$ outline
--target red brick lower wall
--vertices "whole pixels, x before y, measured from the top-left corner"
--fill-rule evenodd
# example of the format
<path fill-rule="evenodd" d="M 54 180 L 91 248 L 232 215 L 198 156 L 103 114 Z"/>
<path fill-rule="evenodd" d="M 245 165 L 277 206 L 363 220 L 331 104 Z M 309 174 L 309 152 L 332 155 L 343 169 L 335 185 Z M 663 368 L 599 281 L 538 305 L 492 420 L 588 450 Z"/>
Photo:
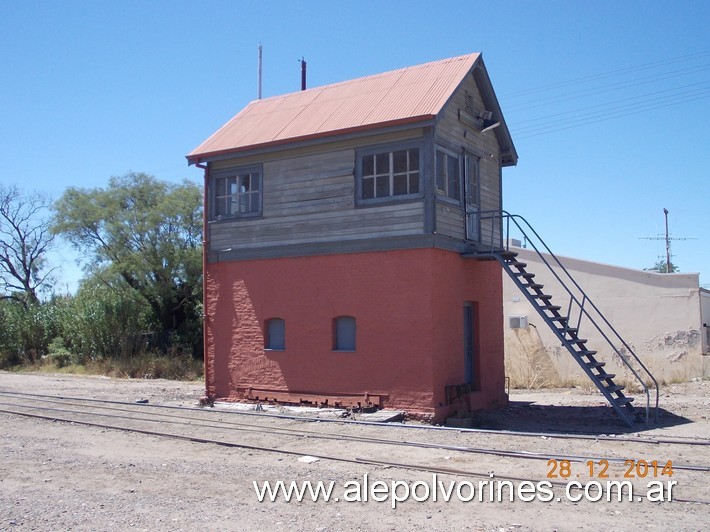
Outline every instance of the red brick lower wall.
<path fill-rule="evenodd" d="M 473 408 L 482 409 L 505 405 L 503 351 L 502 278 L 498 263 L 462 259 L 458 254 L 434 249 L 424 249 L 215 263 L 209 264 L 206 273 L 205 309 L 206 344 L 205 355 L 207 395 L 234 400 L 249 398 L 285 400 L 327 400 L 331 403 L 352 404 L 367 402 L 442 418 L 452 409 L 445 405 L 444 386 L 463 383 L 463 301 L 477 301 L 479 313 L 477 338 L 480 360 L 480 390 L 467 398 Z M 357 321 L 356 352 L 336 352 L 332 350 L 333 319 L 338 316 L 354 316 Z M 264 350 L 264 326 L 269 318 L 282 318 L 286 325 L 286 347 L 284 351 Z"/>

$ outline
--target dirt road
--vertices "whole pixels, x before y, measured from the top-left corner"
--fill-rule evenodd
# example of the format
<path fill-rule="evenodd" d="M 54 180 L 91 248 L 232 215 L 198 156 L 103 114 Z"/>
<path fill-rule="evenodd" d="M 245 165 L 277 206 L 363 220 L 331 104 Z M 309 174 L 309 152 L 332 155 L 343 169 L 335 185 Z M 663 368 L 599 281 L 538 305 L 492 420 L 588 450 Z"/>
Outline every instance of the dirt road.
<path fill-rule="evenodd" d="M 629 434 L 604 404 L 601 396 L 574 391 L 514 392 L 510 409 L 478 418 L 486 427 L 527 432 L 519 435 L 427 429 L 411 424 L 384 426 L 335 422 L 337 413 L 324 413 L 322 423 L 272 415 L 274 412 L 239 414 L 230 409 L 168 410 L 139 409 L 134 402 L 147 399 L 149 405 L 194 406 L 202 391 L 202 384 L 0 372 L 0 410 L 78 420 L 74 423 L 0 413 L 0 530 L 184 530 L 200 528 L 210 530 L 602 530 L 705 530 L 710 522 L 710 446 L 710 382 L 683 383 L 663 390 L 661 427 Z M 257 500 L 264 481 L 334 482 L 331 501 Z M 596 498 L 596 484 L 629 479 L 634 488 L 633 500 L 587 501 L 581 489 L 565 490 L 572 480 L 589 488 L 589 498 Z M 109 421 L 96 413 L 78 418 L 67 398 L 121 401 L 131 404 L 95 403 L 113 416 Z M 488 487 L 480 481 L 511 479 L 515 500 L 489 500 Z M 648 483 L 674 481 L 671 502 L 653 502 Z M 538 433 L 557 432 L 604 434 L 604 438 L 556 438 Z M 78 422 L 142 428 L 144 434 L 82 424 Z M 200 443 L 183 438 L 207 438 L 242 447 Z M 12 395 L 17 392 L 55 397 L 55 402 L 38 402 L 35 396 Z M 376 461 L 406 464 L 409 468 L 377 465 Z M 623 460 L 632 460 L 632 479 L 623 478 L 629 467 Z M 180 435 L 181 439 L 154 435 L 160 432 Z M 401 498 L 410 490 L 408 500 L 393 501 L 393 493 Z M 606 459 L 608 479 L 600 474 Z M 322 457 L 316 461 L 302 461 L 304 456 Z M 664 470 L 670 460 L 674 471 Z"/>

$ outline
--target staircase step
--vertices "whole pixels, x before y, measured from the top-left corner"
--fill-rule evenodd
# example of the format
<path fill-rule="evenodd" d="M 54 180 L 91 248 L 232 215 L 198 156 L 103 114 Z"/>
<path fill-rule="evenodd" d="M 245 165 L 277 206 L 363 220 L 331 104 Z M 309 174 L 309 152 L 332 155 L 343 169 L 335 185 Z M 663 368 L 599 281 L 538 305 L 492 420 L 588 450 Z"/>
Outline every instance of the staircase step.
<path fill-rule="evenodd" d="M 544 310 L 553 311 L 558 311 L 562 308 L 561 307 L 556 305 L 548 305 L 550 304 L 542 306 L 540 307 Z M 568 319 L 565 317 L 554 317 L 556 318 L 551 318 L 557 321 L 562 321 L 562 320 L 566 321 Z"/>
<path fill-rule="evenodd" d="M 597 368 L 600 368 L 606 365 L 606 363 L 604 362 L 595 361 L 593 362 L 588 362 L 587 361 L 586 366 L 591 369 Z"/>
<path fill-rule="evenodd" d="M 610 393 L 614 393 L 622 390 L 626 387 L 622 385 L 614 385 L 606 387 L 606 390 Z"/>
<path fill-rule="evenodd" d="M 597 354 L 597 351 L 584 349 L 582 351 L 578 352 L 578 355 L 583 356 L 590 357 Z"/>
<path fill-rule="evenodd" d="M 530 288 L 536 290 L 543 288 L 544 285 L 537 283 L 528 283 L 524 285 L 528 288 Z"/>
<path fill-rule="evenodd" d="M 559 328 L 558 331 L 564 334 L 564 333 L 575 334 L 578 332 L 578 329 L 573 327 L 562 327 L 564 328 Z"/>
<path fill-rule="evenodd" d="M 615 398 L 616 404 L 625 405 L 632 403 L 635 399 L 636 398 L 625 396 L 621 397 Z"/>
<path fill-rule="evenodd" d="M 574 339 L 570 340 L 570 343 L 579 344 L 579 345 L 584 344 L 589 340 L 585 339 L 582 339 L 576 338 L 578 339 Z"/>
<path fill-rule="evenodd" d="M 525 269 L 523 268 L 527 267 L 527 263 L 522 262 L 518 261 L 514 261 L 514 262 L 507 263 L 511 266 L 514 266 L 520 269 Z"/>
<path fill-rule="evenodd" d="M 536 299 L 547 300 L 553 299 L 551 295 L 543 294 L 532 294 L 531 296 Z"/>
<path fill-rule="evenodd" d="M 604 372 L 597 375 L 595 376 L 600 380 L 607 380 L 616 377 L 616 374 L 608 373 L 604 373 Z"/>

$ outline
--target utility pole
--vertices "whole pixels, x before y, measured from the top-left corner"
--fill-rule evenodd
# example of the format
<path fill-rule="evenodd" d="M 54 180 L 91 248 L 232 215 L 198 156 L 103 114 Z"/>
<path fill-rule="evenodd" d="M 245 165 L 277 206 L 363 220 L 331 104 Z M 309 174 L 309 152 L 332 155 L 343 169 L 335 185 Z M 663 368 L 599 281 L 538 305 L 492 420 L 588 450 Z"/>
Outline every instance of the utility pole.
<path fill-rule="evenodd" d="M 666 253 L 666 267 L 667 265 L 666 273 L 671 273 L 670 249 L 670 242 L 668 226 L 668 217 L 669 211 L 665 208 L 663 208 L 664 215 L 665 219 L 665 231 Z"/>
<path fill-rule="evenodd" d="M 665 240 L 666 252 L 666 273 L 672 273 L 672 266 L 671 259 L 672 255 L 671 250 L 671 240 L 693 240 L 697 238 L 675 238 L 670 236 L 669 232 L 669 228 L 668 217 L 669 213 L 668 209 L 664 208 L 663 207 L 663 211 L 665 220 L 665 236 L 649 237 L 639 237 L 640 239 L 655 240 Z"/>

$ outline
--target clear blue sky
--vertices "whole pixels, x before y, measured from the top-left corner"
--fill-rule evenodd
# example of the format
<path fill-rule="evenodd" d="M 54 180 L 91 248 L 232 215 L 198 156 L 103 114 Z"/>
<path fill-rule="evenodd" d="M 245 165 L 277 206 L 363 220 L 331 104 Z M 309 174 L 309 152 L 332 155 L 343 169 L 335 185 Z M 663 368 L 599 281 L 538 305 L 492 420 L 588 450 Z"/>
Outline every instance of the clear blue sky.
<path fill-rule="evenodd" d="M 710 1 L 444 1 L 440 2 L 150 1 L 62 1 L 0 0 L 0 153 L 3 163 L 0 181 L 59 197 L 65 188 L 104 186 L 110 176 L 143 170 L 167 181 L 201 180 L 201 171 L 186 166 L 184 156 L 256 96 L 257 44 L 264 44 L 264 97 L 298 90 L 300 82 L 299 58 L 306 57 L 310 87 L 476 51 L 482 52 L 520 157 L 518 167 L 504 169 L 504 207 L 528 218 L 558 254 L 637 268 L 651 267 L 664 252 L 663 241 L 640 240 L 663 233 L 663 207 L 669 209 L 671 235 L 698 239 L 673 241 L 674 260 L 683 272 L 701 272 L 701 283 L 710 284 L 710 163 Z M 80 272 L 67 260 L 58 287 L 75 284 Z"/>

